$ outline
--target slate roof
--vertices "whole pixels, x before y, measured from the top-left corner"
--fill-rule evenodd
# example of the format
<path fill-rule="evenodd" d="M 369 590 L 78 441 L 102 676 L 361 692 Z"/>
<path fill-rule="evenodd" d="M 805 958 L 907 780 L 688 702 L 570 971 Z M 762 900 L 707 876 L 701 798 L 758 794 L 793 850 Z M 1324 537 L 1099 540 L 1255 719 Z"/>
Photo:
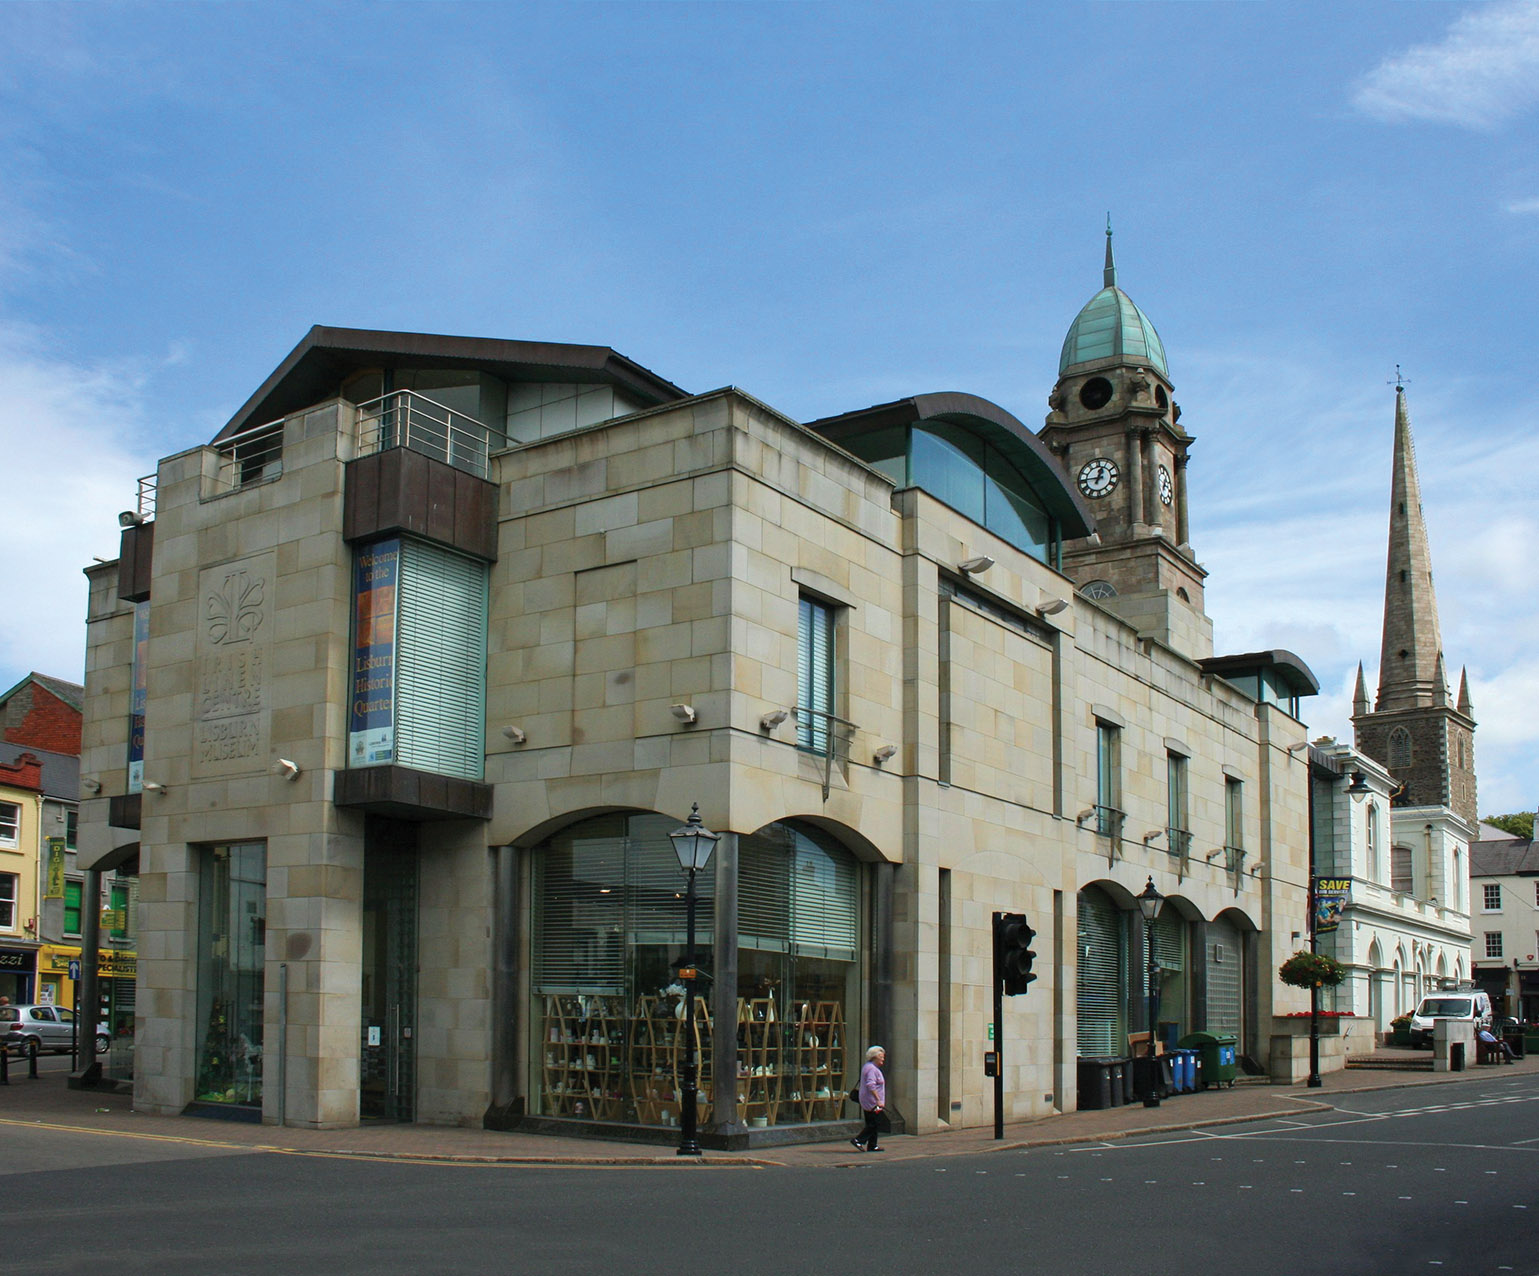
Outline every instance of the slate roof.
<path fill-rule="evenodd" d="M 44 796 L 70 802 L 78 802 L 80 787 L 80 766 L 78 757 L 40 749 L 32 746 L 0 741 L 0 762 L 13 765 L 22 754 L 32 754 L 42 765 L 41 778 Z"/>
<path fill-rule="evenodd" d="M 1472 842 L 1469 848 L 1471 877 L 1539 876 L 1539 850 L 1532 840 L 1513 838 Z"/>
<path fill-rule="evenodd" d="M 21 688 L 30 682 L 34 682 L 43 687 L 62 701 L 77 711 L 83 712 L 84 689 L 83 685 L 35 672 L 30 673 L 9 689 L 0 694 L 0 705 L 2 705 Z"/>

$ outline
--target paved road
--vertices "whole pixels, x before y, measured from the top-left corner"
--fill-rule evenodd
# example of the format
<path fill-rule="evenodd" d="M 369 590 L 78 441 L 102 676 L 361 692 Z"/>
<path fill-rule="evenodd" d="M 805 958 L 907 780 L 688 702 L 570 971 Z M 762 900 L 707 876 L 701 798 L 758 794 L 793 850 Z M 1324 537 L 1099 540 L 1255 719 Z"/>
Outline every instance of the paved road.
<path fill-rule="evenodd" d="M 1105 1142 L 920 1160 L 853 1158 L 837 1168 L 667 1165 L 657 1167 L 432 1165 L 271 1152 L 179 1139 L 7 1125 L 0 1157 L 5 1216 L 47 1243 L 7 1245 L 6 1268 L 16 1272 L 355 1273 L 868 1273 L 1004 1272 L 1177 1274 L 1242 1272 L 1247 1276 L 1429 1272 L 1539 1274 L 1539 1077 L 1496 1072 L 1448 1085 L 1337 1096 L 1334 1109 L 1302 1116 Z"/>

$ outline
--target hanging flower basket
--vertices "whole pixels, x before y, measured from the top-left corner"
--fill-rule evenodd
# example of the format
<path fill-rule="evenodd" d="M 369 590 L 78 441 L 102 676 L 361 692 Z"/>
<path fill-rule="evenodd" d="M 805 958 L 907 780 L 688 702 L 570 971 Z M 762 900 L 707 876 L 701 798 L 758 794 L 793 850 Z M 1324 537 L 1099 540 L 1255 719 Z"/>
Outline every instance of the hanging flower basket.
<path fill-rule="evenodd" d="M 1338 985 L 1345 979 L 1346 969 L 1332 957 L 1322 954 L 1299 951 L 1282 963 L 1278 973 L 1282 982 L 1288 985 L 1305 989 Z"/>

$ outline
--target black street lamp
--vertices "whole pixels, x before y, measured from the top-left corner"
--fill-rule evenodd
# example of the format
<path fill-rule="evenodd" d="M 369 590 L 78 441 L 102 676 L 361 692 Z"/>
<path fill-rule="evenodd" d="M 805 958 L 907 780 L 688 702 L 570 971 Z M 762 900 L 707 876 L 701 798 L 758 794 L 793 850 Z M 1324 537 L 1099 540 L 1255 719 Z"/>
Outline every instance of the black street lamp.
<path fill-rule="evenodd" d="M 682 869 L 687 875 L 686 902 L 686 962 L 678 972 L 685 989 L 683 1029 L 685 1046 L 681 1102 L 681 1140 L 676 1153 L 681 1156 L 700 1156 L 701 1150 L 697 1136 L 698 1110 L 697 1106 L 698 1072 L 693 1011 L 694 985 L 697 974 L 695 951 L 695 934 L 696 874 L 705 867 L 720 836 L 704 827 L 695 802 L 687 824 L 669 834 Z"/>
<path fill-rule="evenodd" d="M 1146 952 L 1146 982 L 1149 1036 L 1147 1051 L 1148 1061 L 1144 1107 L 1160 1107 L 1158 1066 L 1156 1060 L 1156 984 L 1157 966 L 1155 958 L 1153 938 L 1154 925 L 1164 903 L 1164 897 L 1156 888 L 1150 875 L 1145 889 L 1136 899 L 1145 924 Z"/>

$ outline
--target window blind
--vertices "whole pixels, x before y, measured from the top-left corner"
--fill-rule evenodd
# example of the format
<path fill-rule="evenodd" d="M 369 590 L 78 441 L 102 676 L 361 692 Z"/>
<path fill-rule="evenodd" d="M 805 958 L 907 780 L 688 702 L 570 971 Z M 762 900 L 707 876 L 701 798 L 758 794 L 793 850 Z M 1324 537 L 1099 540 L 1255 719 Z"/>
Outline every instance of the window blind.
<path fill-rule="evenodd" d="M 397 760 L 406 767 L 479 781 L 484 773 L 485 744 L 484 737 L 487 590 L 485 565 L 435 546 L 403 539 L 401 545 L 396 677 Z"/>

